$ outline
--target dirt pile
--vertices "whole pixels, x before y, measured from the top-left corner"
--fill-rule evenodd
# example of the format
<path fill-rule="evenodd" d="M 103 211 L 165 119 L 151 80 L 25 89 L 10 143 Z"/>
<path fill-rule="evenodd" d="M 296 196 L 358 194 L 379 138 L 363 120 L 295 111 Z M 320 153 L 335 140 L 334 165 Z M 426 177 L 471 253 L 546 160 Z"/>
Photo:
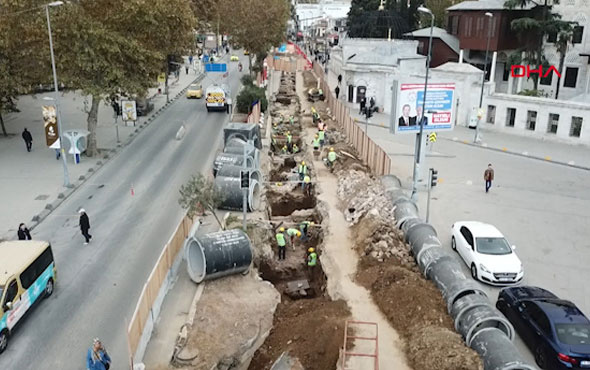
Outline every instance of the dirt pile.
<path fill-rule="evenodd" d="M 346 219 L 352 225 L 357 224 L 364 215 L 371 210 L 376 209 L 378 214 L 386 220 L 393 220 L 393 207 L 385 195 L 384 190 L 380 182 L 365 172 L 354 170 L 337 172 L 339 178 L 337 191 L 340 199 L 344 201 Z"/>

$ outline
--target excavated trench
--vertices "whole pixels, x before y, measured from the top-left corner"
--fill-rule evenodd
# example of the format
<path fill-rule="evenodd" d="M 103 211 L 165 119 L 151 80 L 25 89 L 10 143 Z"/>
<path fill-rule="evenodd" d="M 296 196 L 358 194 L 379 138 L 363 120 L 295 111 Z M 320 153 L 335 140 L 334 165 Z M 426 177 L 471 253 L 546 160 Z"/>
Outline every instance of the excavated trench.
<path fill-rule="evenodd" d="M 271 210 L 271 216 L 287 216 L 297 210 L 309 209 L 314 208 L 317 204 L 316 196 L 308 196 L 301 193 L 301 188 L 299 187 L 294 191 L 300 193 L 279 193 L 271 190 L 267 192 L 267 197 Z"/>

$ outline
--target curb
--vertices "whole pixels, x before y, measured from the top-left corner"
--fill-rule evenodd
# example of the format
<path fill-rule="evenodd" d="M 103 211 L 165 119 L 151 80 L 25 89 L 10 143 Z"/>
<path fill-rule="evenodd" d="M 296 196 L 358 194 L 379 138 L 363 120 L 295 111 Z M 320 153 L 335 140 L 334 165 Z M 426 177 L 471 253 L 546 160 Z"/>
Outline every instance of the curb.
<path fill-rule="evenodd" d="M 78 180 L 71 183 L 71 187 L 60 193 L 54 201 L 45 205 L 44 209 L 42 210 L 31 219 L 32 224 L 29 226 L 29 230 L 33 230 L 68 198 L 82 185 L 107 163 L 114 158 L 127 146 L 131 144 L 136 137 L 138 137 L 142 130 L 157 118 L 160 114 L 166 110 L 180 97 L 184 95 L 189 86 L 203 79 L 205 74 L 201 73 L 183 89 L 174 96 L 161 108 L 153 112 L 150 116 L 145 118 L 143 122 L 139 122 L 135 130 L 129 136 L 125 142 L 117 144 L 116 148 L 110 149 L 102 155 L 102 160 L 99 160 L 94 166 L 89 168 L 87 174 L 79 176 Z"/>
<path fill-rule="evenodd" d="M 529 155 L 528 152 L 519 152 L 511 151 L 506 148 L 501 148 L 491 147 L 484 143 L 480 144 L 473 143 L 466 140 L 460 140 L 456 138 L 451 139 L 442 137 L 439 139 L 443 140 L 461 143 L 467 145 L 480 148 L 508 154 L 513 155 L 545 162 L 557 165 L 574 168 L 582 170 L 590 171 L 590 167 L 575 164 L 573 161 L 569 162 L 558 161 L 552 160 L 550 156 L 541 157 L 533 155 Z"/>

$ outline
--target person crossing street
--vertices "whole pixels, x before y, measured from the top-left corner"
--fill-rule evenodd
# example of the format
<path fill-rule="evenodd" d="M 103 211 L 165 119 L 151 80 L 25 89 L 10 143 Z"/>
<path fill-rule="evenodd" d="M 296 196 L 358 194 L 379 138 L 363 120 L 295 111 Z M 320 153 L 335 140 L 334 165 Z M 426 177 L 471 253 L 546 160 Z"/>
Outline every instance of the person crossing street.
<path fill-rule="evenodd" d="M 89 234 L 90 224 L 88 215 L 86 213 L 85 209 L 81 208 L 79 211 L 80 216 L 79 220 L 79 224 L 81 231 L 81 232 L 85 239 L 85 243 L 83 244 L 87 245 L 90 241 L 92 239 L 92 235 Z"/>
<path fill-rule="evenodd" d="M 278 259 L 283 261 L 286 257 L 286 243 L 285 236 L 284 234 L 285 230 L 282 226 L 278 232 L 275 236 L 277 242 L 278 248 Z"/>
<path fill-rule="evenodd" d="M 486 193 L 488 193 L 492 185 L 492 181 L 494 180 L 494 169 L 492 168 L 492 164 L 488 164 L 488 166 L 486 170 L 484 171 L 485 189 Z"/>

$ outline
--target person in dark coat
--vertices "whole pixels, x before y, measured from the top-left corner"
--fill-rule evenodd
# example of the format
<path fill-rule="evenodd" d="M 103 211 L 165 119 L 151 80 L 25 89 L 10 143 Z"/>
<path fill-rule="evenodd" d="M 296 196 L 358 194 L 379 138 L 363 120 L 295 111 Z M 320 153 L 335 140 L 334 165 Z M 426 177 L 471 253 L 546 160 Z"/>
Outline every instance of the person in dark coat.
<path fill-rule="evenodd" d="M 17 231 L 18 239 L 19 240 L 32 240 L 29 229 L 28 229 L 24 223 L 21 223 L 19 226 L 18 233 Z"/>
<path fill-rule="evenodd" d="M 340 90 L 339 86 L 336 86 L 335 91 L 336 99 L 338 99 L 340 91 Z"/>
<path fill-rule="evenodd" d="M 93 236 L 89 234 L 90 225 L 89 220 L 89 218 L 84 209 L 83 208 L 79 210 L 80 217 L 79 222 L 79 224 L 82 234 L 85 238 L 85 243 L 83 244 L 88 244 Z"/>
<path fill-rule="evenodd" d="M 28 128 L 24 128 L 24 130 L 22 133 L 22 137 L 26 144 L 27 151 L 30 152 L 31 152 L 33 139 L 31 133 L 26 129 Z"/>
<path fill-rule="evenodd" d="M 366 104 L 366 99 L 367 98 L 363 97 L 360 102 L 360 110 L 359 114 L 363 114 L 365 110 Z"/>
<path fill-rule="evenodd" d="M 340 73 L 337 78 L 339 86 L 341 84 L 342 80 L 342 76 Z"/>

